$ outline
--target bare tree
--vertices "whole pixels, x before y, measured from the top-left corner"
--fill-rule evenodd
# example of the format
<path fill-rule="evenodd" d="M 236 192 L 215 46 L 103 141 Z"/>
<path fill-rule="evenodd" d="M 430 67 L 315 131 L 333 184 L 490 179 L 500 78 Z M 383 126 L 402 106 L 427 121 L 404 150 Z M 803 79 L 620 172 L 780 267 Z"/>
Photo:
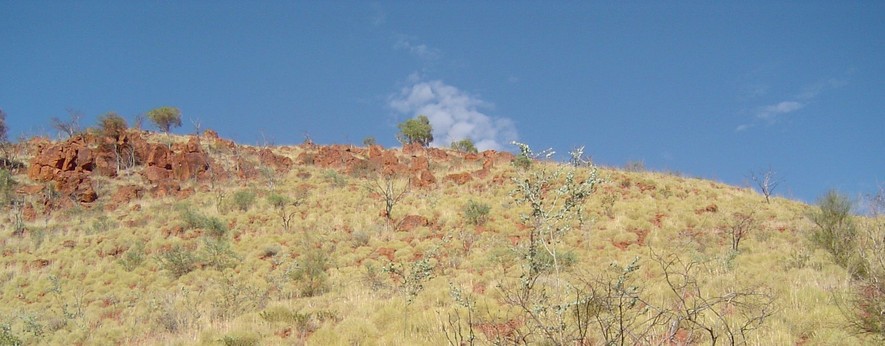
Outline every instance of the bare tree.
<path fill-rule="evenodd" d="M 368 189 L 372 192 L 378 194 L 384 203 L 385 204 L 384 215 L 386 219 L 388 230 L 392 219 L 392 211 L 396 204 L 397 204 L 408 194 L 411 183 L 408 179 L 403 182 L 395 176 L 383 174 L 368 185 Z"/>
<path fill-rule="evenodd" d="M 662 270 L 665 280 L 674 300 L 674 305 L 670 310 L 670 328 L 666 335 L 671 341 L 679 330 L 686 330 L 691 334 L 697 331 L 707 336 L 710 345 L 716 345 L 722 338 L 730 345 L 744 345 L 748 343 L 750 332 L 762 326 L 775 311 L 774 296 L 765 289 L 730 288 L 723 292 L 718 292 L 707 283 L 712 272 L 707 262 L 696 260 L 686 261 L 676 254 L 662 255 L 652 252 L 652 256 Z"/>
<path fill-rule="evenodd" d="M 766 171 L 750 172 L 749 177 L 760 190 L 765 197 L 767 203 L 770 203 L 770 197 L 775 189 L 782 183 L 782 179 L 778 178 L 776 172 L 769 167 Z"/>
<path fill-rule="evenodd" d="M 67 138 L 70 138 L 80 132 L 80 127 L 79 123 L 83 116 L 81 112 L 70 108 L 66 110 L 69 115 L 69 119 L 65 120 L 55 117 L 51 119 L 53 128 L 67 135 Z"/>
<path fill-rule="evenodd" d="M 746 213 L 734 213 L 731 222 L 726 226 L 731 238 L 732 250 L 738 251 L 740 242 L 757 226 L 757 221 L 754 216 L 754 212 Z"/>

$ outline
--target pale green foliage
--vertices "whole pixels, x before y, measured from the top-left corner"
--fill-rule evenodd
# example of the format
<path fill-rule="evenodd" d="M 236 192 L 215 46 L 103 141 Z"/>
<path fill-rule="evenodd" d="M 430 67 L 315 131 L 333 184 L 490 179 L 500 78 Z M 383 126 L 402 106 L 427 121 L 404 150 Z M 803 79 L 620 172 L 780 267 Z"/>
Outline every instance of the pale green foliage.
<path fill-rule="evenodd" d="M 177 245 L 169 250 L 160 254 L 157 259 L 162 269 L 167 271 L 172 277 L 176 279 L 194 270 L 198 262 L 198 258 L 193 252 L 178 245 Z"/>
<path fill-rule="evenodd" d="M 818 209 L 809 213 L 808 217 L 816 226 L 811 233 L 811 239 L 815 244 L 831 253 L 836 263 L 854 272 L 865 270 L 858 266 L 855 255 L 855 251 L 858 232 L 851 215 L 852 202 L 846 197 L 835 191 L 831 190 L 818 201 Z"/>
<path fill-rule="evenodd" d="M 398 125 L 400 132 L 397 137 L 404 144 L 410 144 L 417 143 L 423 146 L 428 146 L 433 141 L 432 128 L 428 118 L 423 115 L 419 115 L 418 117 L 404 121 Z"/>
<path fill-rule="evenodd" d="M 488 204 L 477 202 L 473 200 L 469 200 L 463 211 L 465 217 L 468 223 L 474 225 L 482 225 L 487 221 L 489 212 L 491 208 Z"/>
<path fill-rule="evenodd" d="M 223 221 L 216 217 L 205 216 L 192 210 L 190 206 L 184 205 L 179 207 L 181 211 L 181 218 L 184 223 L 184 227 L 187 229 L 201 229 L 206 230 L 207 234 L 218 238 L 224 237 L 228 232 L 228 227 Z"/>
<path fill-rule="evenodd" d="M 540 165 L 536 167 L 528 166 L 513 179 L 515 187 L 510 196 L 518 203 L 529 207 L 529 212 L 520 215 L 522 223 L 528 227 L 528 243 L 521 247 L 524 265 L 520 284 L 516 287 L 504 287 L 505 301 L 521 311 L 527 323 L 525 333 L 542 335 L 546 341 L 556 344 L 568 344 L 581 340 L 570 320 L 569 310 L 562 308 L 575 299 L 566 288 L 573 286 L 562 273 L 569 264 L 574 262 L 574 254 L 567 255 L 559 250 L 562 239 L 573 228 L 583 223 L 583 205 L 599 181 L 595 167 L 579 168 L 563 165 Z M 525 144 L 514 142 L 520 149 L 522 158 L 529 159 L 538 156 Z M 541 154 L 548 159 L 555 152 L 548 150 Z"/>
<path fill-rule="evenodd" d="M 479 153 L 474 143 L 471 139 L 467 138 L 462 140 L 453 142 L 451 144 L 451 148 L 455 150 L 467 153 Z"/>
<path fill-rule="evenodd" d="M 175 107 L 164 106 L 152 110 L 147 113 L 147 117 L 159 128 L 164 132 L 168 133 L 172 127 L 179 127 L 182 125 L 181 118 L 181 113 L 179 109 Z"/>
<path fill-rule="evenodd" d="M 256 195 L 254 191 L 248 190 L 242 190 L 234 193 L 233 198 L 233 202 L 237 209 L 244 212 L 249 210 L 254 202 Z"/>
<path fill-rule="evenodd" d="M 312 297 L 324 293 L 328 288 L 328 276 L 327 272 L 329 265 L 329 256 L 322 249 L 312 248 L 303 253 L 299 260 L 295 269 L 292 273 L 292 278 L 297 281 L 300 288 L 301 297 Z"/>
<path fill-rule="evenodd" d="M 426 257 L 413 262 L 408 265 L 390 263 L 382 270 L 398 278 L 400 291 L 405 296 L 407 303 L 411 304 L 417 296 L 424 288 L 424 283 L 433 277 L 433 266 Z"/>

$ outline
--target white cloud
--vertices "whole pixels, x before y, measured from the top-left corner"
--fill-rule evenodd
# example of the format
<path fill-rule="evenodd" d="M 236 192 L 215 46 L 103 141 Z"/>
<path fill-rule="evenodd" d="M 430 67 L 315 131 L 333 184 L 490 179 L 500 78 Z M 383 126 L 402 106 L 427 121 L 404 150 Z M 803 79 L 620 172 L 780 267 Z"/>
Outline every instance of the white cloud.
<path fill-rule="evenodd" d="M 489 149 L 502 150 L 505 144 L 517 139 L 517 132 L 514 122 L 508 118 L 488 116 L 481 109 L 491 109 L 493 105 L 443 82 L 438 80 L 432 81 L 423 81 L 414 74 L 410 79 L 410 84 L 389 98 L 388 105 L 397 112 L 411 117 L 419 115 L 427 115 L 433 129 L 434 140 L 430 145 L 437 146 L 448 146 L 452 142 L 467 138 L 472 139 L 479 150 L 485 150 Z"/>
<path fill-rule="evenodd" d="M 774 118 L 780 115 L 790 113 L 800 109 L 805 105 L 795 101 L 784 101 L 779 103 L 767 106 L 761 108 L 757 111 L 756 116 L 761 119 L 770 120 L 775 120 Z"/>
<path fill-rule="evenodd" d="M 394 46 L 394 49 L 407 51 L 420 59 L 427 61 L 433 61 L 439 59 L 441 56 L 441 52 L 437 49 L 428 46 L 424 44 L 417 44 L 412 42 L 408 37 L 400 36 Z"/>

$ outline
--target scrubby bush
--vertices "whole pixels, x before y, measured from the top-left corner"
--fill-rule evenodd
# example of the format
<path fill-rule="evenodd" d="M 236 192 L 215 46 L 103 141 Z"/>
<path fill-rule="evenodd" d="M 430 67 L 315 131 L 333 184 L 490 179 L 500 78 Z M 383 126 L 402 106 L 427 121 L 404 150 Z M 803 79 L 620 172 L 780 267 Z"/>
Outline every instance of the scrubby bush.
<path fill-rule="evenodd" d="M 464 216 L 469 224 L 474 225 L 482 225 L 487 221 L 490 210 L 490 206 L 484 203 L 473 201 L 475 200 L 470 200 L 464 208 L 463 210 Z"/>
<path fill-rule="evenodd" d="M 377 145 L 377 142 L 375 138 L 371 136 L 370 136 L 363 138 L 363 145 L 367 147 Z"/>
<path fill-rule="evenodd" d="M 5 169 L 0 169 L 0 206 L 5 206 L 9 204 L 13 201 L 14 193 L 17 183 L 10 172 Z"/>
<path fill-rule="evenodd" d="M 98 121 L 99 129 L 102 135 L 109 137 L 116 138 L 120 136 L 128 127 L 126 120 L 118 114 L 113 112 L 108 112 L 100 117 Z"/>
<path fill-rule="evenodd" d="M 326 272 L 329 266 L 329 255 L 321 249 L 312 248 L 303 254 L 297 264 L 296 268 L 292 274 L 292 278 L 297 281 L 300 288 L 301 297 L 312 297 L 324 293 L 328 288 L 328 276 Z"/>
<path fill-rule="evenodd" d="M 221 220 L 215 217 L 211 217 L 200 214 L 193 211 L 187 206 L 180 207 L 182 220 L 186 229 L 202 229 L 206 231 L 208 235 L 218 238 L 225 237 L 229 230 L 226 224 Z"/>
<path fill-rule="evenodd" d="M 416 143 L 426 147 L 433 141 L 432 128 L 428 118 L 423 115 L 419 115 L 417 118 L 409 119 L 397 125 L 400 131 L 396 138 L 403 144 L 412 144 Z"/>
<path fill-rule="evenodd" d="M 811 241 L 832 255 L 836 263 L 857 275 L 864 270 L 855 257 L 858 233 L 851 215 L 852 202 L 845 196 L 831 190 L 819 200 L 817 209 L 809 213 L 808 217 L 815 225 L 810 234 Z"/>
<path fill-rule="evenodd" d="M 462 140 L 451 143 L 451 148 L 455 150 L 467 153 L 479 153 L 474 143 L 471 139 L 467 138 Z"/>
<path fill-rule="evenodd" d="M 162 269 L 168 271 L 171 276 L 176 279 L 194 270 L 196 267 L 198 260 L 197 256 L 193 252 L 178 245 L 177 245 L 170 249 L 160 254 L 157 259 Z"/>
<path fill-rule="evenodd" d="M 220 271 L 229 268 L 235 267 L 237 263 L 240 259 L 231 248 L 229 242 L 223 239 L 214 238 L 206 238 L 203 242 L 203 246 L 200 252 L 200 257 L 206 266 L 211 267 Z"/>
<path fill-rule="evenodd" d="M 256 196 L 255 192 L 248 190 L 241 190 L 234 193 L 233 198 L 233 202 L 236 208 L 242 211 L 248 211 L 254 202 Z"/>
<path fill-rule="evenodd" d="M 624 170 L 630 172 L 644 172 L 646 171 L 646 167 L 644 161 L 640 160 L 631 160 L 626 163 L 624 167 Z"/>

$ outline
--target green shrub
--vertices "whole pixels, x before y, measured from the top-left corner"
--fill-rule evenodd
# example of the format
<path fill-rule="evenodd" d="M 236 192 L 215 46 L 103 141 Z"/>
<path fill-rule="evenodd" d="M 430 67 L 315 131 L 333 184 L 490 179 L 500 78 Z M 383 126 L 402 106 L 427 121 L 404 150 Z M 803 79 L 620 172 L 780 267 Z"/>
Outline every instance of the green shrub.
<path fill-rule="evenodd" d="M 196 267 L 198 261 L 197 257 L 193 252 L 178 245 L 176 245 L 171 249 L 160 254 L 157 259 L 162 269 L 168 271 L 171 276 L 176 279 L 194 270 Z"/>
<path fill-rule="evenodd" d="M 218 218 L 214 217 L 210 217 L 194 212 L 186 205 L 181 207 L 181 219 L 186 229 L 202 229 L 206 231 L 208 235 L 217 238 L 223 238 L 227 234 L 229 230 L 226 224 Z"/>
<path fill-rule="evenodd" d="M 815 225 L 810 234 L 810 238 L 813 243 L 832 254 L 835 262 L 856 275 L 863 275 L 864 269 L 856 257 L 858 232 L 851 215 L 852 202 L 846 197 L 835 191 L 831 190 L 818 201 L 818 208 L 808 214 L 808 217 Z"/>
<path fill-rule="evenodd" d="M 282 209 L 287 205 L 291 203 L 291 201 L 288 197 L 275 193 L 270 194 L 266 197 L 268 202 L 274 209 Z"/>
<path fill-rule="evenodd" d="M 469 224 L 474 225 L 482 225 L 487 221 L 490 210 L 490 206 L 484 203 L 473 201 L 475 200 L 470 200 L 464 208 L 463 210 L 464 216 Z"/>
<path fill-rule="evenodd" d="M 241 190 L 234 193 L 233 198 L 233 202 L 236 208 L 242 211 L 248 211 L 254 202 L 256 196 L 255 192 L 248 190 Z"/>
<path fill-rule="evenodd" d="M 301 296 L 306 297 L 312 297 L 324 293 L 328 288 L 328 277 L 327 272 L 329 265 L 329 255 L 323 249 L 311 248 L 302 255 L 297 264 L 297 266 L 291 275 L 293 279 L 297 281 L 300 289 Z"/>
<path fill-rule="evenodd" d="M 229 268 L 235 267 L 240 258 L 236 254 L 230 247 L 230 245 L 226 240 L 217 238 L 205 238 L 203 244 L 200 254 L 200 257 L 206 265 L 220 271 Z"/>

